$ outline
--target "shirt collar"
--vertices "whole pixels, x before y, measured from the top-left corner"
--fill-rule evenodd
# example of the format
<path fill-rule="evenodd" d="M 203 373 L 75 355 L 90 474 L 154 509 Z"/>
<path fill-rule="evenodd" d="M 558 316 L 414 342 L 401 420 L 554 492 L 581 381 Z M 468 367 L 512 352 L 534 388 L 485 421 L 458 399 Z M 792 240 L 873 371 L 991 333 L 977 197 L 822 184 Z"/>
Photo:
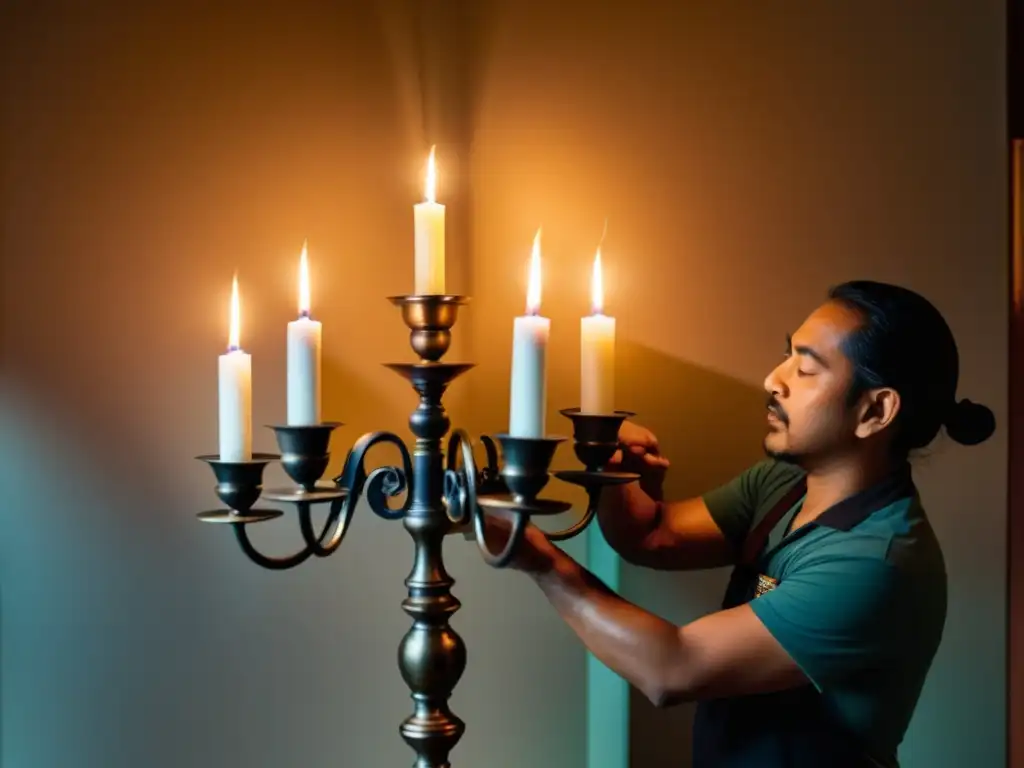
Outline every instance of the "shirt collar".
<path fill-rule="evenodd" d="M 843 500 L 824 511 L 815 521 L 818 525 L 840 530 L 849 531 L 873 513 L 902 499 L 914 496 L 917 492 L 913 481 L 909 463 L 904 463 L 900 468 L 878 483 Z"/>

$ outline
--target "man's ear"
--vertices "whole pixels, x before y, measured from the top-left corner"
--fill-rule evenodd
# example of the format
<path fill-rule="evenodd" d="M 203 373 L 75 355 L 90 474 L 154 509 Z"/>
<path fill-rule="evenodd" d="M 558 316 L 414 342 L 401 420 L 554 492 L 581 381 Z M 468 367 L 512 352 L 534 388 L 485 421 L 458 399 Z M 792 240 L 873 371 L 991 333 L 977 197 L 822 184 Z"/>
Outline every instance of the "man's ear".
<path fill-rule="evenodd" d="M 866 438 L 878 433 L 893 423 L 900 410 L 901 403 L 899 393 L 891 388 L 879 388 L 870 390 L 863 395 L 859 408 L 859 417 L 855 433 L 859 438 Z"/>

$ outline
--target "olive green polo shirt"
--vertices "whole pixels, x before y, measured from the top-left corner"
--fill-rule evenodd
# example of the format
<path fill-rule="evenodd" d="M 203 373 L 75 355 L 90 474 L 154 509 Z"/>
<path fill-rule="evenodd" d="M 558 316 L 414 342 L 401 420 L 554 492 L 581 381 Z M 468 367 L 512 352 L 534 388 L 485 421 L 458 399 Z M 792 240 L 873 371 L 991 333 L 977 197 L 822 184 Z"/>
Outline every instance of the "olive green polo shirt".
<path fill-rule="evenodd" d="M 947 597 L 946 571 L 941 549 L 912 481 L 908 465 L 887 480 L 826 510 L 816 521 L 790 532 L 790 523 L 802 505 L 802 498 L 778 521 L 753 568 L 736 567 L 722 607 L 746 603 L 806 675 L 811 684 L 793 690 L 700 703 L 695 728 L 695 768 L 740 766 L 781 767 L 897 765 L 896 752 L 908 726 L 944 628 Z M 750 530 L 803 476 L 802 470 L 790 464 L 769 460 L 759 463 L 729 483 L 705 495 L 706 506 L 725 535 L 739 547 Z"/>

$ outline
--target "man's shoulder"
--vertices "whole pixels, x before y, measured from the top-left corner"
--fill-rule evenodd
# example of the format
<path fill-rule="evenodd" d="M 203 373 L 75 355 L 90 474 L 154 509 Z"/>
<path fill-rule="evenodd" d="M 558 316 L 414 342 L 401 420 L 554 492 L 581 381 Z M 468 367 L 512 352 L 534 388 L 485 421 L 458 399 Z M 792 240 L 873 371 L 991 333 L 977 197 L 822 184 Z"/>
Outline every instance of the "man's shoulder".
<path fill-rule="evenodd" d="M 924 510 L 919 496 L 915 492 L 913 496 L 901 499 L 872 516 L 867 522 L 865 534 L 869 535 L 873 531 L 886 539 L 884 558 L 891 565 L 909 572 L 934 577 L 945 577 L 945 563 L 940 541 Z"/>
<path fill-rule="evenodd" d="M 888 588 L 899 588 L 912 602 L 923 588 L 932 591 L 945 589 L 946 569 L 941 546 L 935 533 L 923 512 L 918 497 L 901 499 L 869 515 L 864 521 L 848 530 L 831 530 L 811 547 L 802 549 L 792 562 L 794 569 L 823 567 L 832 573 L 840 574 L 847 583 L 870 584 L 874 582 L 884 583 Z M 871 574 L 885 577 L 876 580 Z"/>
<path fill-rule="evenodd" d="M 750 529 L 751 524 L 761 518 L 804 474 L 802 470 L 791 464 L 773 459 L 765 459 L 752 465 L 724 484 L 704 494 L 703 499 L 713 519 L 726 536 L 735 543 L 740 542 Z"/>
<path fill-rule="evenodd" d="M 796 483 L 805 477 L 805 471 L 794 464 L 776 459 L 770 458 L 756 463 L 745 471 L 742 477 L 749 488 L 750 495 L 755 501 L 755 517 L 759 517 L 778 502 Z"/>

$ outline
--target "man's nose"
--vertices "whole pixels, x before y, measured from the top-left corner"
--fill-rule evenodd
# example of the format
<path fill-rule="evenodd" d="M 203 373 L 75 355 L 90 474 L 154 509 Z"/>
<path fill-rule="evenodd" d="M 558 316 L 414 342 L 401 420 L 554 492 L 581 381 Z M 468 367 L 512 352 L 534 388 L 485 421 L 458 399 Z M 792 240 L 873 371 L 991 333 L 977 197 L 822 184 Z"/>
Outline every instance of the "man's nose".
<path fill-rule="evenodd" d="M 787 394 L 785 383 L 781 373 L 782 364 L 771 371 L 764 380 L 764 389 L 769 394 L 781 397 L 785 397 Z"/>

